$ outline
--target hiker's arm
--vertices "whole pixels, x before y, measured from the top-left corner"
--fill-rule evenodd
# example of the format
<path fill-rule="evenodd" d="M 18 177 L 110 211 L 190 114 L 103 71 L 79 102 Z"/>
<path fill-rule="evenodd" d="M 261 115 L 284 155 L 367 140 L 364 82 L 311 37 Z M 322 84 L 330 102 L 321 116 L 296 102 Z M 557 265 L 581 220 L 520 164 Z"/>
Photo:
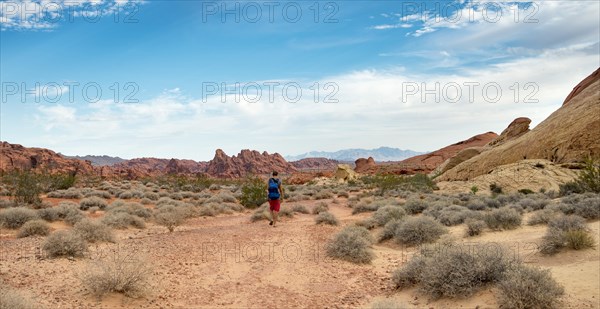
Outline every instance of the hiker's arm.
<path fill-rule="evenodd" d="M 280 197 L 281 200 L 285 199 L 284 198 L 284 191 L 282 185 L 279 185 Z"/>

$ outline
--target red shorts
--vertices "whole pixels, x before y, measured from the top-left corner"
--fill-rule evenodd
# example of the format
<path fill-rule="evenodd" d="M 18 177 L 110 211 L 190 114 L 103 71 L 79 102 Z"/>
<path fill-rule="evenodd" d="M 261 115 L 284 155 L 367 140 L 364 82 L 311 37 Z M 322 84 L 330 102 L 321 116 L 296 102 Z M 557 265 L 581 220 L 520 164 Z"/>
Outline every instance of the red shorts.
<path fill-rule="evenodd" d="M 269 200 L 269 205 L 270 205 L 269 209 L 272 211 L 279 212 L 280 210 L 280 200 L 278 199 L 274 200 Z"/>

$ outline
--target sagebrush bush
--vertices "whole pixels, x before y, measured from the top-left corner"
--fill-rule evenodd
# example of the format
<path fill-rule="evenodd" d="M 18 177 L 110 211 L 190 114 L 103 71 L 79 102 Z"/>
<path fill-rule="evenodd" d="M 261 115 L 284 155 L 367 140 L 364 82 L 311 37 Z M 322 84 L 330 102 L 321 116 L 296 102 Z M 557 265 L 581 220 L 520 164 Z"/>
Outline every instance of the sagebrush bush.
<path fill-rule="evenodd" d="M 336 217 L 332 214 L 327 211 L 323 211 L 325 212 L 320 212 L 315 218 L 316 225 L 317 224 L 321 224 L 338 225 L 339 223 Z"/>
<path fill-rule="evenodd" d="M 39 304 L 37 304 L 27 297 L 26 297 L 17 291 L 6 286 L 0 283 L 0 309 L 25 309 L 40 308 Z"/>
<path fill-rule="evenodd" d="M 374 255 L 370 247 L 373 242 L 373 240 L 368 230 L 362 227 L 354 226 L 348 226 L 335 235 L 333 239 L 327 244 L 327 255 L 333 258 L 361 264 L 370 263 L 374 256 Z"/>
<path fill-rule="evenodd" d="M 564 294 L 564 290 L 552 277 L 549 270 L 543 270 L 539 268 L 530 267 L 522 265 L 517 265 L 508 269 L 504 277 L 498 284 L 498 303 L 501 308 L 508 308 L 523 309 L 530 308 L 549 309 L 558 307 L 559 303 L 559 298 Z"/>
<path fill-rule="evenodd" d="M 303 205 L 297 205 L 299 204 L 292 206 L 292 211 L 299 213 L 305 214 L 309 214 L 310 212 L 307 207 Z"/>
<path fill-rule="evenodd" d="M 384 226 L 388 222 L 392 220 L 399 219 L 403 218 L 406 214 L 405 210 L 401 207 L 397 206 L 384 206 L 377 209 L 377 211 L 373 214 L 373 218 L 378 226 Z"/>
<path fill-rule="evenodd" d="M 468 202 L 466 205 L 467 208 L 474 211 L 479 210 L 485 210 L 487 207 L 486 203 L 484 201 L 477 199 L 476 199 Z M 492 208 L 496 208 L 498 207 L 494 207 Z"/>
<path fill-rule="evenodd" d="M 271 220 L 270 217 L 269 209 L 268 204 L 265 203 L 265 204 L 256 209 L 253 213 L 250 218 L 251 222 L 254 222 L 262 220 Z"/>
<path fill-rule="evenodd" d="M 61 257 L 65 256 L 76 257 L 82 257 L 87 251 L 87 244 L 85 240 L 79 235 L 71 231 L 58 231 L 51 234 L 47 238 L 43 245 L 43 249 L 49 257 Z"/>
<path fill-rule="evenodd" d="M 595 246 L 595 241 L 588 231 L 585 223 L 585 219 L 575 215 L 566 216 L 562 215 L 551 220 L 548 224 L 548 228 L 546 233 L 543 237 L 539 249 L 542 254 L 552 255 L 557 253 L 564 248 L 569 248 L 577 250 L 589 248 Z"/>
<path fill-rule="evenodd" d="M 531 215 L 527 223 L 529 225 L 547 224 L 551 220 L 557 216 L 558 214 L 557 212 L 551 209 L 541 209 L 543 210 L 534 211 Z"/>
<path fill-rule="evenodd" d="M 431 218 L 427 217 L 411 217 L 413 218 L 408 218 L 396 229 L 395 238 L 398 242 L 409 245 L 417 245 L 434 241 L 447 232 L 446 228 L 438 222 Z"/>
<path fill-rule="evenodd" d="M 515 210 L 507 207 L 502 207 L 504 208 L 495 209 L 490 212 L 485 214 L 484 219 L 487 225 L 490 229 L 499 230 L 503 229 L 507 230 L 510 229 L 514 229 L 520 226 L 522 221 L 521 215 Z"/>
<path fill-rule="evenodd" d="M 88 197 L 81 200 L 79 206 L 81 210 L 87 210 L 92 207 L 97 207 L 102 210 L 106 208 L 108 204 L 105 199 L 95 196 L 91 196 L 93 197 Z"/>
<path fill-rule="evenodd" d="M 354 223 L 356 226 L 363 227 L 369 230 L 373 229 L 377 227 L 377 224 L 375 220 L 371 217 L 365 219 L 357 221 Z"/>
<path fill-rule="evenodd" d="M 459 245 L 449 244 L 449 245 L 425 247 L 421 249 L 420 255 L 413 257 L 414 262 L 409 262 L 393 274 L 393 281 L 397 287 L 402 288 L 417 284 L 421 284 L 420 291 L 434 299 L 442 297 L 457 298 L 467 297 L 480 290 L 488 284 L 497 282 L 503 278 L 504 274 L 515 262 L 508 253 L 502 250 L 491 250 L 487 247 L 475 248 L 464 248 Z"/>
<path fill-rule="evenodd" d="M 143 219 L 137 216 L 124 212 L 109 212 L 103 217 L 101 221 L 108 226 L 119 229 L 125 229 L 129 227 L 129 226 L 133 226 L 134 228 L 143 229 L 145 228 L 145 223 Z"/>
<path fill-rule="evenodd" d="M 77 234 L 82 237 L 86 241 L 91 243 L 102 242 L 108 242 L 115 243 L 115 238 L 112 229 L 106 225 L 98 221 L 87 219 L 83 219 L 74 225 L 73 232 Z"/>
<path fill-rule="evenodd" d="M 71 189 L 64 190 L 60 190 L 49 192 L 46 197 L 53 198 L 74 199 L 79 199 L 83 197 L 83 196 L 79 190 L 74 188 L 69 188 Z"/>
<path fill-rule="evenodd" d="M 452 226 L 462 224 L 466 219 L 471 218 L 476 216 L 475 212 L 465 207 L 457 205 L 452 205 L 442 209 L 439 214 L 436 218 L 443 224 L 447 226 Z"/>
<path fill-rule="evenodd" d="M 400 225 L 401 225 L 402 221 L 401 219 L 392 219 L 385 224 L 381 233 L 378 239 L 379 243 L 386 240 L 391 239 L 395 236 L 396 231 Z"/>
<path fill-rule="evenodd" d="M 322 190 L 318 192 L 314 195 L 314 196 L 316 200 L 327 199 L 333 198 L 334 197 L 333 193 L 329 190 Z"/>
<path fill-rule="evenodd" d="M 360 201 L 351 207 L 354 209 L 352 210 L 352 214 L 356 214 L 360 213 L 376 211 L 381 205 L 377 203 L 375 203 L 371 200 L 370 199 L 367 199 Z"/>
<path fill-rule="evenodd" d="M 337 193 L 337 196 L 340 198 L 349 198 L 350 196 L 348 192 L 346 191 L 341 191 Z"/>
<path fill-rule="evenodd" d="M 563 231 L 576 230 L 584 230 L 587 228 L 585 219 L 576 215 L 564 216 L 559 216 L 554 218 L 548 222 L 548 229 L 555 229 Z"/>
<path fill-rule="evenodd" d="M 329 210 L 329 206 L 325 203 L 323 202 L 319 202 L 312 210 L 312 214 L 314 214 L 315 215 Z"/>
<path fill-rule="evenodd" d="M 426 201 L 421 199 L 410 199 L 406 201 L 406 202 L 403 206 L 408 214 L 417 214 L 423 212 L 428 206 Z"/>
<path fill-rule="evenodd" d="M 0 209 L 7 208 L 9 208 L 17 206 L 15 202 L 10 200 L 0 199 Z"/>
<path fill-rule="evenodd" d="M 47 236 L 50 232 L 50 228 L 46 221 L 38 219 L 29 221 L 22 225 L 17 234 L 17 237 L 20 238 L 32 236 Z"/>
<path fill-rule="evenodd" d="M 574 213 L 580 216 L 589 220 L 595 220 L 600 219 L 600 196 L 595 196 L 597 197 L 592 197 L 584 199 L 575 205 L 575 209 Z"/>
<path fill-rule="evenodd" d="M 480 235 L 486 227 L 486 223 L 482 220 L 474 219 L 469 219 L 465 221 L 466 225 L 466 230 L 465 235 L 469 237 Z"/>
<path fill-rule="evenodd" d="M 159 209 L 159 210 L 154 216 L 155 222 L 160 225 L 165 227 L 170 231 L 168 232 L 173 232 L 175 228 L 183 223 L 185 219 L 185 214 L 178 208 L 173 207 L 165 208 Z"/>
<path fill-rule="evenodd" d="M 111 292 L 121 293 L 129 297 L 141 297 L 148 289 L 152 273 L 152 269 L 144 257 L 135 252 L 129 252 L 122 250 L 116 250 L 106 255 L 105 259 L 89 262 L 85 269 L 79 276 L 84 287 L 93 295 L 99 298 Z"/>
<path fill-rule="evenodd" d="M 38 213 L 34 210 L 29 208 L 23 207 L 14 207 L 16 208 L 11 208 L 0 210 L 0 226 L 11 229 L 15 229 L 19 228 L 24 224 L 29 221 L 34 220 L 39 218 Z"/>
<path fill-rule="evenodd" d="M 564 237 L 566 243 L 566 247 L 575 250 L 581 250 L 595 247 L 595 240 L 593 236 L 589 232 L 585 230 L 571 230 L 565 232 Z"/>
<path fill-rule="evenodd" d="M 42 219 L 49 222 L 53 222 L 59 220 L 60 216 L 58 208 L 54 207 L 52 208 L 43 208 L 38 210 L 38 216 Z"/>

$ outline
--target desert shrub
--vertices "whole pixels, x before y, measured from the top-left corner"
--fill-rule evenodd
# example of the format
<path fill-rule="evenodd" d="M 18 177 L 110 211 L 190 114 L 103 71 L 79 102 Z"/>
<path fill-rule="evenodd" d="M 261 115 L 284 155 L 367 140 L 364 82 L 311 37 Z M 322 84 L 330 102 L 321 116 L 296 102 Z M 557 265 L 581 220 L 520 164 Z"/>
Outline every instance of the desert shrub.
<path fill-rule="evenodd" d="M 355 214 L 367 212 L 372 212 L 377 210 L 383 204 L 379 203 L 376 203 L 370 199 L 365 199 L 361 201 L 360 201 L 352 206 L 352 214 Z"/>
<path fill-rule="evenodd" d="M 551 276 L 549 270 L 543 270 L 539 268 L 529 267 L 522 265 L 518 265 L 509 269 L 506 273 L 504 278 L 498 282 L 498 303 L 501 308 L 514 308 L 518 309 L 533 308 L 545 309 L 546 308 L 555 308 L 559 302 L 559 298 L 564 294 L 564 290 Z"/>
<path fill-rule="evenodd" d="M 267 201 L 267 190 L 266 183 L 258 177 L 252 177 L 246 179 L 243 184 L 241 188 L 242 194 L 240 198 L 240 203 L 245 207 L 250 208 L 254 208 L 258 207 Z"/>
<path fill-rule="evenodd" d="M 465 207 L 456 205 L 452 205 L 442 209 L 437 217 L 438 220 L 443 224 L 447 226 L 451 226 L 461 224 L 468 218 L 476 216 L 474 212 Z"/>
<path fill-rule="evenodd" d="M 216 191 L 216 190 L 220 190 L 221 186 L 220 188 L 220 185 L 216 184 L 212 184 L 209 186 L 209 190 Z"/>
<path fill-rule="evenodd" d="M 406 219 L 396 230 L 395 238 L 398 242 L 409 245 L 416 245 L 436 241 L 443 234 L 447 233 L 447 231 L 440 223 L 429 217 L 414 217 Z"/>
<path fill-rule="evenodd" d="M 580 172 L 576 180 L 559 185 L 560 195 L 563 196 L 575 193 L 579 193 L 590 192 L 600 193 L 600 160 L 596 159 L 589 158 L 585 160 L 584 168 Z"/>
<path fill-rule="evenodd" d="M 350 196 L 348 192 L 346 191 L 341 191 L 337 193 L 337 196 L 340 198 L 349 198 Z"/>
<path fill-rule="evenodd" d="M 372 300 L 369 306 L 370 309 L 400 309 L 407 308 L 406 304 L 404 304 L 396 300 L 388 298 L 377 298 L 373 300 Z"/>
<path fill-rule="evenodd" d="M 391 220 L 403 218 L 406 214 L 405 210 L 401 207 L 397 206 L 384 206 L 377 209 L 377 211 L 373 214 L 373 218 L 378 226 L 383 226 Z"/>
<path fill-rule="evenodd" d="M 477 199 L 476 199 L 469 201 L 466 205 L 466 207 L 470 210 L 476 211 L 479 210 L 485 210 L 487 206 L 485 202 L 481 200 Z"/>
<path fill-rule="evenodd" d="M 43 245 L 43 249 L 49 257 L 60 257 L 65 256 L 78 257 L 82 257 L 87 251 L 87 244 L 85 240 L 78 234 L 71 231 L 57 231 L 48 236 L 46 240 Z"/>
<path fill-rule="evenodd" d="M 111 198 L 111 194 L 109 192 L 101 190 L 91 190 L 83 193 L 85 197 L 97 197 L 105 199 L 109 199 Z"/>
<path fill-rule="evenodd" d="M 534 191 L 530 189 L 526 188 L 522 189 L 519 189 L 518 192 L 523 194 L 526 195 L 534 193 Z"/>
<path fill-rule="evenodd" d="M 141 204 L 145 205 L 149 205 L 153 203 L 153 201 L 147 198 L 142 198 L 140 201 Z"/>
<path fill-rule="evenodd" d="M 577 250 L 593 247 L 596 243 L 587 230 L 586 224 L 584 219 L 578 216 L 570 215 L 572 216 L 559 216 L 549 221 L 547 232 L 543 237 L 539 249 L 542 254 L 552 255 L 558 252 L 564 248 L 569 248 Z"/>
<path fill-rule="evenodd" d="M 323 211 L 325 212 L 320 212 L 315 218 L 316 225 L 317 224 L 321 224 L 338 225 L 339 222 L 335 216 L 327 211 Z"/>
<path fill-rule="evenodd" d="M 580 250 L 595 247 L 595 240 L 588 231 L 584 230 L 571 230 L 565 232 L 564 237 L 566 243 L 566 247 L 575 250 Z"/>
<path fill-rule="evenodd" d="M 305 214 L 309 214 L 310 212 L 307 208 L 306 206 L 302 205 L 294 205 L 292 208 L 293 211 L 299 213 Z"/>
<path fill-rule="evenodd" d="M 465 221 L 466 225 L 466 230 L 465 235 L 470 237 L 480 235 L 486 227 L 486 223 L 482 220 L 474 219 L 469 219 Z"/>
<path fill-rule="evenodd" d="M 0 226 L 11 229 L 15 229 L 20 228 L 24 224 L 29 221 L 34 220 L 39 218 L 37 212 L 33 209 L 22 207 L 14 207 L 16 208 L 11 208 L 0 211 Z"/>
<path fill-rule="evenodd" d="M 368 230 L 362 227 L 354 226 L 347 226 L 334 236 L 334 237 L 327 245 L 327 253 L 330 257 L 347 261 L 354 263 L 361 264 L 370 263 L 374 255 L 370 247 L 373 242 L 373 240 Z"/>
<path fill-rule="evenodd" d="M 442 297 L 456 298 L 469 296 L 491 283 L 495 283 L 502 279 L 504 274 L 514 263 L 509 254 L 501 250 L 489 250 L 489 248 L 463 248 L 459 245 L 450 245 L 421 248 L 420 255 L 413 257 L 416 261 L 407 263 L 404 267 L 394 273 L 393 279 L 397 287 L 401 288 L 420 283 L 422 292 L 435 299 Z"/>
<path fill-rule="evenodd" d="M 225 192 L 221 192 L 218 194 L 213 196 L 207 200 L 207 202 L 224 203 L 236 203 L 237 201 L 237 199 L 230 193 Z"/>
<path fill-rule="evenodd" d="M 16 203 L 10 200 L 8 200 L 0 199 L 0 209 L 14 207 L 16 206 Z"/>
<path fill-rule="evenodd" d="M 160 197 L 161 196 L 157 193 L 153 192 L 145 192 L 143 197 L 148 199 L 152 201 L 157 201 Z"/>
<path fill-rule="evenodd" d="M 376 228 L 378 226 L 375 220 L 371 217 L 370 217 L 355 222 L 354 225 L 365 228 L 369 230 Z"/>
<path fill-rule="evenodd" d="M 97 297 L 101 297 L 109 293 L 115 292 L 124 294 L 130 297 L 138 297 L 144 294 L 149 285 L 152 272 L 151 268 L 144 257 L 135 252 L 128 252 L 124 250 L 116 250 L 106 255 L 104 259 L 90 262 L 85 269 L 79 276 L 84 287 L 93 295 Z"/>
<path fill-rule="evenodd" d="M 114 235 L 111 229 L 106 225 L 100 222 L 88 219 L 83 219 L 74 225 L 73 231 L 77 234 L 81 236 L 84 240 L 91 243 L 102 242 L 110 242 L 114 243 L 115 239 Z"/>
<path fill-rule="evenodd" d="M 64 215 L 63 220 L 64 218 L 64 222 L 70 225 L 74 225 L 78 222 L 84 219 L 85 219 L 85 217 L 82 213 L 82 212 L 76 209 L 69 209 Z"/>
<path fill-rule="evenodd" d="M 539 210 L 532 213 L 527 223 L 529 225 L 547 224 L 551 220 L 558 215 L 557 212 L 551 209 L 541 209 L 543 210 Z"/>
<path fill-rule="evenodd" d="M 502 205 L 498 199 L 490 198 L 486 197 L 483 201 L 484 201 L 486 207 L 489 208 L 500 208 Z M 469 208 L 472 210 L 480 210 L 478 209 L 473 209 Z"/>
<path fill-rule="evenodd" d="M 93 197 L 88 197 L 81 200 L 80 202 L 80 206 L 79 206 L 81 210 L 87 210 L 91 207 L 97 207 L 100 209 L 104 209 L 106 208 L 108 204 L 105 199 L 95 196 L 91 196 Z"/>
<path fill-rule="evenodd" d="M 318 214 L 322 212 L 328 211 L 329 210 L 329 206 L 325 203 L 323 202 L 319 202 L 312 210 L 312 214 Z"/>
<path fill-rule="evenodd" d="M 8 287 L 6 287 L 0 284 L 0 309 L 25 309 L 40 308 L 40 306 L 27 297 L 26 297 L 17 291 Z"/>
<path fill-rule="evenodd" d="M 396 231 L 403 221 L 399 219 L 392 219 L 387 222 L 384 226 L 382 231 L 378 239 L 379 242 L 391 239 L 395 236 Z"/>
<path fill-rule="evenodd" d="M 18 204 L 33 204 L 33 205 L 41 203 L 40 195 L 43 191 L 42 185 L 42 176 L 33 172 L 27 171 L 16 171 L 16 170 L 3 176 L 3 182 L 8 185 L 10 191 L 14 201 Z"/>
<path fill-rule="evenodd" d="M 38 215 L 40 218 L 49 222 L 53 222 L 58 220 L 60 219 L 60 215 L 58 209 L 53 207 L 54 208 L 43 208 L 38 210 Z"/>
<path fill-rule="evenodd" d="M 504 229 L 506 230 L 511 229 L 515 229 L 521 225 L 522 218 L 520 214 L 515 210 L 507 207 L 496 209 L 490 212 L 485 214 L 484 219 L 487 225 L 490 229 L 499 230 Z"/>
<path fill-rule="evenodd" d="M 270 220 L 270 216 L 268 208 L 268 204 L 266 204 L 256 209 L 251 216 L 250 220 L 252 221 L 250 222 L 254 222 L 262 220 Z"/>
<path fill-rule="evenodd" d="M 136 228 L 141 229 L 145 228 L 145 223 L 143 219 L 137 216 L 124 212 L 109 212 L 102 218 L 101 222 L 107 225 L 107 226 L 119 229 L 124 229 L 132 226 Z"/>
<path fill-rule="evenodd" d="M 79 190 L 72 188 L 71 188 L 67 190 L 60 190 L 49 192 L 46 197 L 53 198 L 76 199 L 79 199 L 83 197 L 83 196 Z"/>
<path fill-rule="evenodd" d="M 281 206 L 280 209 L 279 214 L 278 214 L 280 218 L 285 217 L 292 218 L 294 215 L 294 213 L 292 209 L 286 206 Z"/>
<path fill-rule="evenodd" d="M 50 232 L 50 228 L 48 224 L 43 220 L 38 219 L 29 221 L 22 225 L 17 234 L 17 237 L 20 238 L 38 235 L 41 236 L 47 236 Z"/>
<path fill-rule="evenodd" d="M 183 223 L 185 219 L 185 214 L 178 208 L 172 207 L 168 207 L 170 208 L 165 207 L 160 209 L 155 213 L 154 218 L 156 223 L 167 228 L 169 232 L 173 232 L 175 228 Z"/>
<path fill-rule="evenodd" d="M 408 214 L 417 214 L 423 212 L 428 206 L 425 200 L 419 199 L 410 199 L 406 201 L 406 202 L 403 206 Z"/>
<path fill-rule="evenodd" d="M 598 197 L 593 197 L 587 198 L 581 201 L 575 205 L 575 209 L 574 213 L 577 215 L 590 220 L 595 220 L 600 219 L 600 196 L 596 196 Z"/>
<path fill-rule="evenodd" d="M 569 216 L 559 216 L 553 219 L 548 222 L 548 229 L 555 229 L 563 231 L 576 230 L 584 230 L 587 228 L 585 220 L 581 217 L 574 215 Z"/>
<path fill-rule="evenodd" d="M 316 200 L 327 199 L 333 198 L 334 195 L 333 194 L 330 190 L 320 190 L 322 191 L 318 191 L 314 196 Z"/>
<path fill-rule="evenodd" d="M 570 181 L 559 185 L 559 195 L 563 196 L 567 196 L 571 194 L 575 194 L 584 193 L 585 189 L 579 182 L 575 181 Z"/>
<path fill-rule="evenodd" d="M 132 199 L 134 196 L 132 191 L 126 190 L 128 191 L 124 191 L 120 193 L 119 193 L 117 197 L 120 199 Z"/>

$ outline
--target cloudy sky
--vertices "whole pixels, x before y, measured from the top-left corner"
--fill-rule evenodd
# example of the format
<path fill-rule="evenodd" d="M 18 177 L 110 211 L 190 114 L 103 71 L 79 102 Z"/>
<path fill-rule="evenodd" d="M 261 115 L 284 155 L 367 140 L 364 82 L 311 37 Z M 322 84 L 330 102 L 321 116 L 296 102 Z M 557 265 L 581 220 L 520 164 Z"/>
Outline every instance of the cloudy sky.
<path fill-rule="evenodd" d="M 104 154 L 129 158 L 145 156 L 202 160 L 211 160 L 217 147 L 232 155 L 246 148 L 291 155 L 317 150 L 332 151 L 347 148 L 372 148 L 386 146 L 423 151 L 433 150 L 486 131 L 501 132 L 516 116 L 530 117 L 534 127 L 559 107 L 572 88 L 600 65 L 599 1 L 490 2 L 486 1 L 178 1 L 38 0 L 0 1 L 1 140 L 31 146 L 49 148 L 65 154 Z"/>

